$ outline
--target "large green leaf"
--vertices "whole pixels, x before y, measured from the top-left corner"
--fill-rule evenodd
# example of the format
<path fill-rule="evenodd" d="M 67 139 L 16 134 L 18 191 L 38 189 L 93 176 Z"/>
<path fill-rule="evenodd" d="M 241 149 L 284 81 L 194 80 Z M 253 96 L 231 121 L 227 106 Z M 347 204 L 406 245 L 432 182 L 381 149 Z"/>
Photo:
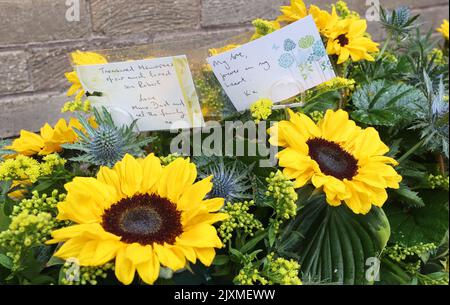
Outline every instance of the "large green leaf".
<path fill-rule="evenodd" d="M 382 209 L 374 207 L 368 215 L 356 215 L 347 206 L 333 207 L 327 204 L 324 195 L 317 196 L 307 201 L 297 217 L 286 229 L 290 231 L 282 235 L 286 237 L 279 246 L 279 250 L 286 255 L 291 255 L 300 261 L 303 275 L 311 279 L 315 282 L 326 283 L 353 284 L 366 284 L 366 262 L 368 258 L 378 257 L 386 245 L 390 235 L 390 227 L 387 218 Z"/>
<path fill-rule="evenodd" d="M 370 125 L 393 126 L 401 122 L 410 122 L 419 116 L 422 111 L 424 103 L 427 100 L 421 91 L 411 86 L 401 83 L 389 84 L 382 80 L 380 80 L 361 86 L 353 95 L 352 99 L 354 105 L 357 109 L 352 113 L 352 117 L 358 121 Z"/>
<path fill-rule="evenodd" d="M 400 243 L 406 246 L 413 246 L 421 243 L 434 243 L 438 246 L 447 232 L 449 224 L 448 201 L 448 192 L 435 190 L 433 191 L 423 191 L 419 194 L 425 203 L 425 207 L 419 208 L 405 208 L 399 205 L 386 205 L 386 212 L 392 227 L 392 237 L 390 241 Z"/>

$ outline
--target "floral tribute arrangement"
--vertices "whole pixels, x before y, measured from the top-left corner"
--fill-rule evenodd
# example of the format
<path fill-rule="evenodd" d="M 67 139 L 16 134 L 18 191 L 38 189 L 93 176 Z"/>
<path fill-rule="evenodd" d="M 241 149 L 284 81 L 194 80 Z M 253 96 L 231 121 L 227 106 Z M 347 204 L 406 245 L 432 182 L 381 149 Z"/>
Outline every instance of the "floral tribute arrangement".
<path fill-rule="evenodd" d="M 302 0 L 292 0 L 291 5 L 281 7 L 281 15 L 275 20 L 254 20 L 255 34 L 251 39 L 258 39 L 308 15 L 312 16 L 319 30 L 337 77 L 279 105 L 266 98 L 256 101 L 248 111 L 236 112 L 208 65 L 194 77 L 205 116 L 229 120 L 275 122 L 268 130 L 268 142 L 279 149 L 276 166 L 258 167 L 260 156 L 184 156 L 171 153 L 169 143 L 175 135 L 168 132 L 135 133 L 135 123 L 118 127 L 106 108 L 93 108 L 89 100 L 92 93 L 84 92 L 76 72 L 65 74 L 71 85 L 67 95 L 74 98 L 61 111 L 74 114 L 69 121 L 62 119 L 54 126 L 45 123 L 38 134 L 22 130 L 19 138 L 0 142 L 0 284 L 51 284 L 74 285 L 121 284 L 237 284 L 241 285 L 362 284 L 410 284 L 433 285 L 448 284 L 449 261 L 448 252 L 449 130 L 448 73 L 449 21 L 423 35 L 417 18 L 405 7 L 381 11 L 381 21 L 386 37 L 381 44 L 375 43 L 367 32 L 367 21 L 340 1 L 326 9 L 305 5 Z M 75 65 L 99 64 L 108 62 L 101 54 L 77 51 L 71 55 Z M 209 52 L 213 55 L 238 47 L 229 45 Z"/>

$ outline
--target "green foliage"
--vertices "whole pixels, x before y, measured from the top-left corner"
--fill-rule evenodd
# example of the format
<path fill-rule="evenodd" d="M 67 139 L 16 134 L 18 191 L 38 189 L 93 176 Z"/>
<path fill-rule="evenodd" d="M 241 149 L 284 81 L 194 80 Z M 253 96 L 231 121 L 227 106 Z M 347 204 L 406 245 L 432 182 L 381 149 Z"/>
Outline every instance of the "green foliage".
<path fill-rule="evenodd" d="M 368 258 L 378 257 L 386 245 L 390 235 L 390 228 L 388 220 L 382 209 L 374 207 L 368 215 L 355 215 L 346 206 L 334 207 L 328 206 L 323 195 L 316 195 L 304 202 L 297 218 L 286 229 L 286 233 L 278 248 L 280 252 L 298 259 L 301 265 L 302 273 L 315 281 L 324 283 L 361 284 L 367 283 L 365 276 L 365 263 Z"/>
<path fill-rule="evenodd" d="M 420 243 L 432 243 L 439 244 L 445 235 L 448 229 L 449 218 L 448 209 L 448 192 L 444 191 L 423 191 L 420 195 L 425 202 L 425 206 L 420 208 L 407 208 L 394 204 L 387 205 L 385 209 L 391 223 L 392 233 L 391 241 L 402 244 L 406 246 L 413 246 Z"/>
<path fill-rule="evenodd" d="M 391 84 L 380 80 L 364 85 L 353 94 L 353 105 L 357 108 L 352 114 L 352 118 L 362 123 L 370 125 L 393 126 L 401 123 L 410 122 L 415 118 L 420 117 L 425 98 L 423 94 L 418 90 L 408 85 L 399 83 L 395 84 Z"/>

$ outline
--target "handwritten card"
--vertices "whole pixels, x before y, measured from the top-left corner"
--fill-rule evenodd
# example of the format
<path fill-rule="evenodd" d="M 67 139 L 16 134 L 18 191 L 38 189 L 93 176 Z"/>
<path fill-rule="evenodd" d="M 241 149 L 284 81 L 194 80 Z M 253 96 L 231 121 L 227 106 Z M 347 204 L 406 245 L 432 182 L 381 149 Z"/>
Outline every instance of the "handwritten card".
<path fill-rule="evenodd" d="M 173 124 L 177 124 L 177 126 L 202 127 L 204 122 L 194 84 L 186 56 L 177 56 L 143 60 L 84 66 L 77 66 L 76 71 L 83 87 L 89 93 L 100 92 L 102 96 L 93 96 L 89 98 L 95 106 L 104 106 L 110 110 L 114 119 L 117 124 L 128 124 L 137 119 L 137 128 L 142 131 L 167 130 L 173 128 Z"/>
<path fill-rule="evenodd" d="M 312 17 L 308 16 L 300 20 L 270 34 L 230 51 L 208 58 L 208 62 L 212 67 L 216 76 L 238 111 L 246 110 L 253 103 L 260 98 L 270 98 L 275 102 L 286 100 L 335 77 L 335 74 L 317 28 Z"/>

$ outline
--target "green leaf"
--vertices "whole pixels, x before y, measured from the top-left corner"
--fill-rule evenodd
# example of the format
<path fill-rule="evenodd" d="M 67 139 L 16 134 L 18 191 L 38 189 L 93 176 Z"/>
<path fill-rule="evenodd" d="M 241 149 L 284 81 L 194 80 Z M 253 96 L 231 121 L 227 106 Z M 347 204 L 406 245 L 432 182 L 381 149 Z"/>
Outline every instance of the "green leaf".
<path fill-rule="evenodd" d="M 366 284 L 365 274 L 366 268 L 365 263 L 368 258 L 378 257 L 386 245 L 390 235 L 390 227 L 387 218 L 382 209 L 375 207 L 366 215 L 355 215 L 347 206 L 333 207 L 327 204 L 323 195 L 314 197 L 306 203 L 294 221 L 297 225 L 293 226 L 291 233 L 296 232 L 297 238 L 302 236 L 298 242 L 291 241 L 287 242 L 281 241 L 279 251 L 285 254 L 289 253 L 301 263 L 302 273 L 321 283 L 360 284 Z M 282 234 L 286 237 L 291 234 Z"/>
<path fill-rule="evenodd" d="M 267 236 L 267 232 L 263 231 L 260 231 L 260 232 L 256 234 L 256 236 L 249 241 L 243 246 L 241 247 L 240 252 L 245 254 L 252 250 L 257 244 Z"/>
<path fill-rule="evenodd" d="M 4 230 L 8 229 L 9 225 L 11 221 L 9 217 L 6 215 L 5 215 L 3 206 L 0 206 L 0 232 L 4 231 Z"/>
<path fill-rule="evenodd" d="M 415 207 L 417 208 L 426 206 L 422 198 L 420 197 L 418 192 L 415 192 L 411 190 L 408 186 L 404 184 L 400 184 L 400 188 L 392 191 L 398 198 L 398 200 L 406 204 L 410 207 Z"/>
<path fill-rule="evenodd" d="M 227 264 L 230 260 L 228 256 L 224 255 L 217 255 L 214 260 L 213 263 L 213 265 L 218 266 L 222 266 Z"/>
<path fill-rule="evenodd" d="M 434 243 L 439 246 L 448 229 L 449 220 L 448 205 L 448 192 L 435 190 L 433 191 L 423 191 L 421 195 L 425 203 L 425 207 L 419 208 L 404 208 L 398 205 L 387 205 L 385 209 L 392 227 L 392 242 L 400 243 L 406 246 L 413 246 L 421 243 Z"/>
<path fill-rule="evenodd" d="M 0 254 L 0 265 L 1 265 L 6 268 L 6 269 L 11 270 L 11 269 L 13 265 L 11 258 L 10 258 L 5 255 L 1 253 Z"/>
<path fill-rule="evenodd" d="M 402 122 L 411 122 L 416 118 L 421 115 L 424 105 L 426 105 L 426 98 L 421 91 L 411 86 L 401 83 L 389 84 L 381 80 L 364 85 L 355 92 L 352 97 L 353 103 L 356 109 L 352 114 L 353 118 L 358 121 L 370 125 L 393 126 Z"/>

